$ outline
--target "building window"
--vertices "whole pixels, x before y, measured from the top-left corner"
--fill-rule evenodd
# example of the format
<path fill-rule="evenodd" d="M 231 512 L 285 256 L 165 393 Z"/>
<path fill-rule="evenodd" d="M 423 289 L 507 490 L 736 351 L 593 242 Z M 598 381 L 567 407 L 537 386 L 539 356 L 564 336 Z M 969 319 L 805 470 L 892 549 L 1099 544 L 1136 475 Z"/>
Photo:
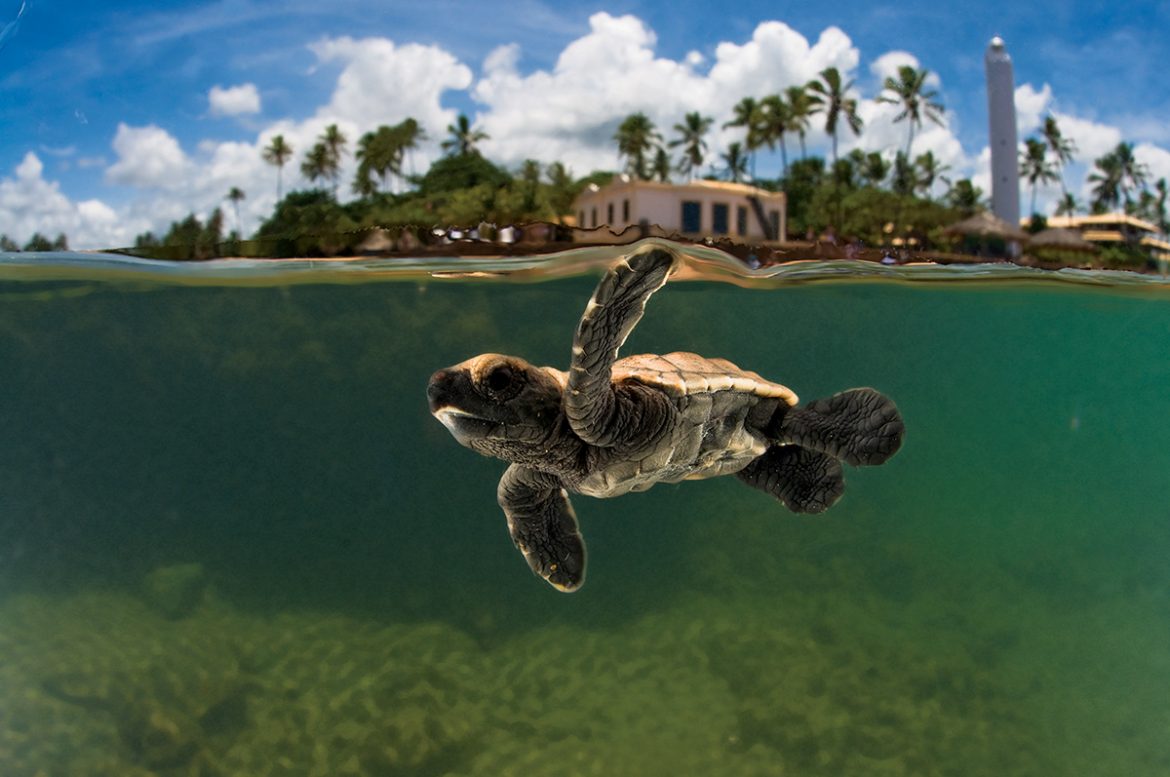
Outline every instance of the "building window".
<path fill-rule="evenodd" d="M 591 227 L 597 227 L 598 223 L 598 217 L 597 208 L 594 206 L 591 210 Z"/>
<path fill-rule="evenodd" d="M 736 219 L 737 217 L 736 227 L 737 235 L 744 236 L 747 234 L 748 217 L 748 211 L 746 207 L 742 206 L 737 206 Z"/>
<path fill-rule="evenodd" d="M 624 199 L 622 205 L 622 217 L 623 223 L 630 223 L 630 206 L 629 199 Z"/>
<path fill-rule="evenodd" d="M 682 228 L 682 232 L 687 233 L 697 233 L 701 231 L 701 206 L 700 202 L 694 201 L 683 201 L 681 204 Z"/>
<path fill-rule="evenodd" d="M 770 210 L 768 213 L 773 239 L 779 240 L 783 240 L 784 236 L 780 234 L 780 215 L 778 210 Z"/>
<path fill-rule="evenodd" d="M 714 234 L 728 234 L 729 230 L 729 206 L 725 203 L 714 203 L 712 206 L 712 230 Z"/>
<path fill-rule="evenodd" d="M 607 224 L 610 225 L 614 224 L 614 205 L 612 202 L 607 205 Z"/>
<path fill-rule="evenodd" d="M 578 213 L 578 226 L 582 228 L 586 227 L 586 215 L 584 209 Z"/>

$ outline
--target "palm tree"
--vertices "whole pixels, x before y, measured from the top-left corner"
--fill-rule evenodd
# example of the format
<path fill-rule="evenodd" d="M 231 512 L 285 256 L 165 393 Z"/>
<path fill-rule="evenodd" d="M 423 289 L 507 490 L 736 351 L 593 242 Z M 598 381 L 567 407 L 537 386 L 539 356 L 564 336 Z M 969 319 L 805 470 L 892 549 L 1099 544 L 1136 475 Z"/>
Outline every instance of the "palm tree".
<path fill-rule="evenodd" d="M 1027 180 L 1031 187 L 1031 213 L 1036 214 L 1036 192 L 1038 183 L 1046 183 L 1058 180 L 1056 168 L 1046 159 L 1047 147 L 1044 141 L 1029 137 L 1025 142 L 1025 147 L 1020 156 L 1020 168 L 1021 176 Z"/>
<path fill-rule="evenodd" d="M 814 104 L 805 84 L 786 87 L 785 94 L 785 103 L 787 107 L 788 131 L 797 133 L 800 141 L 802 159 L 806 158 L 805 140 L 807 132 L 810 126 L 810 118 L 814 112 Z"/>
<path fill-rule="evenodd" d="M 370 179 L 371 174 L 377 175 L 381 180 L 381 190 L 386 191 L 388 175 L 401 173 L 401 162 L 403 150 L 402 139 L 397 127 L 382 125 L 376 131 L 365 133 L 359 140 L 355 158 L 360 161 L 354 184 L 354 190 L 363 196 L 368 196 L 379 190 Z"/>
<path fill-rule="evenodd" d="M 225 198 L 232 202 L 234 208 L 236 220 L 236 230 L 237 234 L 242 236 L 241 222 L 239 208 L 239 203 L 246 198 L 245 192 L 238 187 L 232 186 Z"/>
<path fill-rule="evenodd" d="M 951 186 L 946 195 L 946 201 L 948 205 L 961 211 L 966 215 L 973 214 L 982 204 L 983 192 L 968 179 L 964 178 L 957 181 Z"/>
<path fill-rule="evenodd" d="M 337 198 L 338 178 L 340 170 L 341 157 L 346 153 L 345 147 L 349 141 L 339 129 L 337 124 L 329 124 L 318 138 L 319 142 L 326 148 L 327 156 L 327 175 L 332 180 L 334 197 Z"/>
<path fill-rule="evenodd" d="M 912 196 L 919 186 L 919 180 L 918 171 L 903 151 L 899 150 L 895 154 L 891 184 L 891 188 L 894 193 L 905 196 Z"/>
<path fill-rule="evenodd" d="M 460 113 L 455 123 L 447 126 L 447 131 L 450 135 L 449 139 L 442 142 L 441 147 L 446 151 L 458 156 L 465 156 L 479 153 L 475 145 L 481 141 L 489 139 L 489 135 L 485 132 L 472 126 L 466 114 Z"/>
<path fill-rule="evenodd" d="M 864 123 L 857 113 L 857 100 L 846 95 L 852 87 L 853 81 L 843 83 L 841 75 L 836 67 L 829 67 L 820 72 L 819 79 L 810 82 L 807 87 L 811 94 L 809 98 L 813 113 L 825 113 L 825 130 L 832 138 L 833 161 L 838 159 L 838 143 L 837 128 L 839 120 L 844 117 L 848 126 L 855 135 L 859 134 Z"/>
<path fill-rule="evenodd" d="M 870 152 L 864 155 L 864 162 L 859 165 L 859 174 L 863 181 L 872 186 L 879 187 L 889 174 L 892 165 L 878 152 Z"/>
<path fill-rule="evenodd" d="M 760 104 L 754 97 L 745 97 L 733 107 L 733 119 L 723 124 L 723 128 L 734 127 L 745 127 L 745 142 L 748 153 L 751 158 L 751 166 L 753 179 L 755 171 L 755 153 L 758 148 L 763 145 L 762 118 Z"/>
<path fill-rule="evenodd" d="M 1067 194 L 1063 174 L 1063 168 L 1073 160 L 1073 155 L 1077 150 L 1074 142 L 1063 137 L 1055 117 L 1050 114 L 1046 118 L 1041 133 L 1047 147 L 1053 154 L 1055 158 L 1055 163 L 1060 180 L 1062 194 Z"/>
<path fill-rule="evenodd" d="M 1167 198 L 1169 193 L 1166 178 L 1160 177 L 1155 184 L 1155 189 L 1157 194 L 1154 204 L 1154 214 L 1159 228 L 1163 235 L 1170 231 L 1168 227 L 1167 212 Z"/>
<path fill-rule="evenodd" d="M 397 170 L 394 171 L 396 175 L 401 175 L 403 158 L 406 157 L 411 174 L 413 171 L 413 157 L 407 157 L 408 153 L 418 148 L 419 142 L 427 138 L 426 132 L 414 118 L 409 117 L 391 128 L 394 135 L 398 149 Z M 481 139 L 486 139 L 486 134 L 481 133 Z"/>
<path fill-rule="evenodd" d="M 273 137 L 269 145 L 262 152 L 265 161 L 276 166 L 278 170 L 277 185 L 277 202 L 281 201 L 282 191 L 282 170 L 284 165 L 291 157 L 294 151 L 292 147 L 288 145 L 282 135 L 278 134 Z"/>
<path fill-rule="evenodd" d="M 647 154 L 660 143 L 661 138 L 652 121 L 641 111 L 625 117 L 612 138 L 617 142 L 619 154 L 626 158 L 626 171 L 645 181 L 650 177 L 647 167 Z"/>
<path fill-rule="evenodd" d="M 701 168 L 707 147 L 704 137 L 713 122 L 712 117 L 704 117 L 697 111 L 686 114 L 683 123 L 676 123 L 672 128 L 679 135 L 668 144 L 671 148 L 682 146 L 683 154 L 679 163 L 679 172 L 688 176 L 688 180 L 693 180 L 695 170 Z"/>
<path fill-rule="evenodd" d="M 306 155 L 301 165 L 301 174 L 312 183 L 320 179 L 331 177 L 332 170 L 329 150 L 323 142 L 317 142 Z"/>
<path fill-rule="evenodd" d="M 651 167 L 652 177 L 663 183 L 669 182 L 672 165 L 670 155 L 660 144 L 656 149 L 654 160 Z"/>
<path fill-rule="evenodd" d="M 1113 151 L 1095 160 L 1095 170 L 1088 175 L 1088 180 L 1094 184 L 1092 208 L 1094 212 L 1101 213 L 1117 208 L 1121 201 L 1121 191 L 1124 175 L 1122 171 L 1120 161 Z"/>
<path fill-rule="evenodd" d="M 548 200 L 555 211 L 559 222 L 563 223 L 563 216 L 572 211 L 572 205 L 578 190 L 568 169 L 560 161 L 549 164 L 545 171 L 549 185 Z"/>
<path fill-rule="evenodd" d="M 921 128 L 924 117 L 941 126 L 944 107 L 937 99 L 938 95 L 936 91 L 926 89 L 925 83 L 929 73 L 928 69 L 902 65 L 898 71 L 898 78 L 886 77 L 882 94 L 877 98 L 877 102 L 900 105 L 902 110 L 894 119 L 895 123 L 908 119 L 908 140 L 905 154 L 910 157 L 915 128 Z"/>
<path fill-rule="evenodd" d="M 743 152 L 743 146 L 739 141 L 730 143 L 726 153 L 722 154 L 721 157 L 725 164 L 725 175 L 733 182 L 741 182 L 747 175 L 747 160 Z"/>
<path fill-rule="evenodd" d="M 1147 166 L 1137 161 L 1134 155 L 1134 147 L 1132 143 L 1120 142 L 1113 152 L 1117 159 L 1121 174 L 1121 196 L 1128 211 L 1132 203 L 1129 195 L 1130 189 L 1145 188 L 1149 175 L 1149 171 Z"/>
<path fill-rule="evenodd" d="M 772 150 L 778 141 L 780 146 L 782 161 L 782 175 L 787 176 L 788 163 L 785 136 L 789 130 L 791 122 L 788 105 L 779 94 L 765 96 L 761 102 L 761 131 L 764 141 Z"/>
<path fill-rule="evenodd" d="M 1055 210 L 1055 215 L 1062 216 L 1070 216 L 1075 215 L 1082 207 L 1071 192 L 1065 192 L 1059 201 Z"/>
<path fill-rule="evenodd" d="M 539 161 L 532 159 L 526 159 L 522 163 L 515 180 L 515 188 L 519 190 L 521 197 L 519 208 L 520 213 L 527 217 L 537 216 L 542 209 L 538 199 L 538 195 L 540 187 L 541 167 Z"/>
<path fill-rule="evenodd" d="M 914 165 L 919 174 L 918 181 L 919 187 L 924 191 L 926 198 L 930 200 L 930 192 L 937 179 L 949 184 L 948 179 L 942 174 L 951 168 L 941 163 L 934 155 L 932 151 L 928 151 L 915 158 Z"/>

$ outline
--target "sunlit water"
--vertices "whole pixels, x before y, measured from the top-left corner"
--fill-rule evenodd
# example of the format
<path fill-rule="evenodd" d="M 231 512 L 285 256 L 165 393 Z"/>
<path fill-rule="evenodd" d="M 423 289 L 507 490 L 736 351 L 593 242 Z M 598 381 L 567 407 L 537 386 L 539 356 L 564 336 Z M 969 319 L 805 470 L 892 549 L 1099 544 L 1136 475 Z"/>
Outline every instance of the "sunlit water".
<path fill-rule="evenodd" d="M 484 351 L 511 353 L 565 368 L 573 328 L 610 253 L 597 249 L 548 260 L 169 265 L 71 255 L 0 258 L 0 774 L 9 775 L 1046 775 L 1168 775 L 1170 764 L 1170 298 L 1162 280 L 1090 273 L 1046 275 L 1014 268 L 886 268 L 835 263 L 784 268 L 770 279 L 740 275 L 713 253 L 697 251 L 685 273 L 656 296 L 623 353 L 687 350 L 726 358 L 813 397 L 870 384 L 896 399 L 908 426 L 904 449 L 884 467 L 848 471 L 846 497 L 824 516 L 800 517 L 731 478 L 664 486 L 613 500 L 574 499 L 590 552 L 589 582 L 578 594 L 561 595 L 532 575 L 511 543 L 493 496 L 504 465 L 461 448 L 427 412 L 423 388 L 431 371 Z"/>

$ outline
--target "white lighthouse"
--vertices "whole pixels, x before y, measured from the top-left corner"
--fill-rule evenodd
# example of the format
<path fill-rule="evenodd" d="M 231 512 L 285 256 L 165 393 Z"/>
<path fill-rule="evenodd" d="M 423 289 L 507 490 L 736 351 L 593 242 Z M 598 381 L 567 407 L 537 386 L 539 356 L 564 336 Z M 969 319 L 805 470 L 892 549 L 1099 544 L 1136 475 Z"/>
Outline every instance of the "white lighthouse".
<path fill-rule="evenodd" d="M 1003 40 L 996 35 L 990 42 L 985 55 L 985 62 L 989 115 L 992 190 L 991 194 L 992 210 L 995 215 L 1013 225 L 1018 225 L 1020 216 L 1019 199 L 1018 144 L 1016 117 L 1014 102 L 1014 79 L 1011 59 L 1005 48 Z"/>

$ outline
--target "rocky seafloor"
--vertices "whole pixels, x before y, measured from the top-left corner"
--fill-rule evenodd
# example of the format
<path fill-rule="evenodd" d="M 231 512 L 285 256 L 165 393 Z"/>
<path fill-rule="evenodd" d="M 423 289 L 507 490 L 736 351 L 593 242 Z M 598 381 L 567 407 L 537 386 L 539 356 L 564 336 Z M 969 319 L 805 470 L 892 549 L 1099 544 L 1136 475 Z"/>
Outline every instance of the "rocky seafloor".
<path fill-rule="evenodd" d="M 734 558 L 710 555 L 704 559 L 705 592 L 633 620 L 604 628 L 554 624 L 515 634 L 461 629 L 444 622 L 391 622 L 319 611 L 246 612 L 209 589 L 178 611 L 174 590 L 161 596 L 148 585 L 185 576 L 191 565 L 154 573 L 144 589 L 10 595 L 0 602 L 0 773 L 6 777 L 348 775 L 937 775 L 1170 774 L 1170 712 L 1157 701 L 1164 678 L 1152 678 L 1148 699 L 1109 691 L 1121 667 L 1079 660 L 1077 646 L 1067 644 L 1068 617 L 1115 636 L 1121 657 L 1131 651 L 1170 666 L 1170 646 L 1134 645 L 1124 628 L 1135 620 L 1121 600 L 1091 599 L 1074 613 L 1041 607 L 1026 579 L 1006 572 L 986 583 L 1001 594 L 994 601 L 952 591 L 945 575 L 897 568 L 898 548 L 887 544 L 871 555 L 883 561 L 870 568 L 837 553 L 824 563 L 792 557 L 758 589 L 721 590 L 721 582 L 742 577 L 743 564 L 765 563 L 743 547 Z M 864 595 L 842 595 L 850 579 Z"/>

